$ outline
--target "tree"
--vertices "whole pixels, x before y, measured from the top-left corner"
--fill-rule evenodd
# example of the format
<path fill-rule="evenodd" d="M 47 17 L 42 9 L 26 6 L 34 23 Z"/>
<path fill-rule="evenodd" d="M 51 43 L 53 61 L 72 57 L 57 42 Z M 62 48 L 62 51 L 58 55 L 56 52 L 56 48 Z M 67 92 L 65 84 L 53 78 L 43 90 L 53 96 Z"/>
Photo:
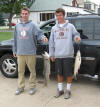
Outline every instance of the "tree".
<path fill-rule="evenodd" d="M 5 25 L 5 21 L 1 13 L 0 16 L 0 26 L 1 26 Z"/>
<path fill-rule="evenodd" d="M 9 19 L 8 17 L 9 25 L 9 29 L 11 29 L 12 25 L 11 24 L 12 18 L 14 14 L 18 15 L 20 12 L 21 8 L 25 6 L 30 7 L 31 7 L 31 5 L 36 1 L 34 0 L 0 0 L 0 12 L 7 13 L 9 13 Z"/>

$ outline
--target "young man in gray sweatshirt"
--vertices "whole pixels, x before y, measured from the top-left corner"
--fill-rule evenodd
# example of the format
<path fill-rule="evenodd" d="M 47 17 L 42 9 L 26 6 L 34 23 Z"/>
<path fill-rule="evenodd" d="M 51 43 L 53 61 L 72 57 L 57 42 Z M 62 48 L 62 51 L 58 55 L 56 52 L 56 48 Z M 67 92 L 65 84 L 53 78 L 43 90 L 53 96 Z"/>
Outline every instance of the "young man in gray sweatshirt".
<path fill-rule="evenodd" d="M 35 68 L 36 60 L 36 44 L 37 40 L 44 40 L 42 41 L 46 42 L 48 41 L 46 37 L 45 37 L 43 33 L 32 21 L 28 20 L 29 18 L 30 12 L 28 8 L 27 7 L 23 7 L 25 8 L 22 8 L 21 13 L 21 19 L 20 23 L 19 23 L 15 26 L 14 37 L 13 53 L 14 57 L 17 57 L 18 67 L 18 89 L 17 89 L 15 94 L 18 95 L 22 93 L 24 91 L 25 83 L 24 75 L 25 71 L 25 66 L 27 65 L 29 69 L 30 73 L 29 83 L 30 87 L 29 94 L 31 95 L 35 93 L 35 89 L 36 83 L 35 84 L 36 76 Z"/>
<path fill-rule="evenodd" d="M 66 99 L 70 98 L 71 92 L 70 87 L 71 87 L 73 71 L 73 59 L 74 53 L 73 40 L 77 41 L 75 42 L 80 42 L 80 38 L 79 34 L 76 30 L 74 26 L 73 24 L 72 26 L 72 24 L 67 21 L 69 20 L 65 20 L 65 13 L 64 9 L 60 8 L 58 9 L 57 9 L 55 13 L 56 15 L 57 20 L 55 26 L 52 27 L 49 43 L 49 54 L 51 58 L 52 63 L 53 62 L 55 61 L 56 70 L 57 72 L 58 84 L 58 88 L 57 93 L 55 97 L 57 98 L 63 94 L 65 99 Z M 63 79 L 64 75 L 66 79 L 66 89 L 65 93 L 64 93 L 63 88 Z"/>

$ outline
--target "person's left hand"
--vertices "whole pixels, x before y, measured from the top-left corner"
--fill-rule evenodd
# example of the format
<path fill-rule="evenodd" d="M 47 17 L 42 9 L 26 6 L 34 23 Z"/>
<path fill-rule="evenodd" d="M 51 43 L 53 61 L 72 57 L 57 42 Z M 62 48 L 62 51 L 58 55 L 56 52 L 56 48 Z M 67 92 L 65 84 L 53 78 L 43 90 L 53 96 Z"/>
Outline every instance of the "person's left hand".
<path fill-rule="evenodd" d="M 76 37 L 76 42 L 79 43 L 80 43 L 81 40 L 79 36 Z"/>
<path fill-rule="evenodd" d="M 48 41 L 47 37 L 44 37 L 43 40 L 46 44 Z"/>

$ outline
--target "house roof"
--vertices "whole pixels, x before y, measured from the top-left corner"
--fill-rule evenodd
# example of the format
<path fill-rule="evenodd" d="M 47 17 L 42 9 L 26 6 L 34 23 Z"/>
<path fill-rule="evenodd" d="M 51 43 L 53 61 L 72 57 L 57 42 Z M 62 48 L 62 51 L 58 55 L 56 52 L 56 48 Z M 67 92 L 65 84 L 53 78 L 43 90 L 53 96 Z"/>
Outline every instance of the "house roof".
<path fill-rule="evenodd" d="M 35 0 L 35 1 L 31 7 L 30 6 L 30 11 L 43 11 L 52 10 L 56 10 L 58 8 L 62 7 L 62 3 L 63 4 L 71 5 L 72 4 L 72 0 Z"/>

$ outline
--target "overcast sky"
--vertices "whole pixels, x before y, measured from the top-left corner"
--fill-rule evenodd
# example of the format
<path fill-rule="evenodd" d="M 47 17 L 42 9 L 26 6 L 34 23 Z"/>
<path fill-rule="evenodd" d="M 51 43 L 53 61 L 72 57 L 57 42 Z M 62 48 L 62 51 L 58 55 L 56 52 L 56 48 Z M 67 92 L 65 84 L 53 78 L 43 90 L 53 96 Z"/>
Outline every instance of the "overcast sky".
<path fill-rule="evenodd" d="M 92 2 L 97 3 L 95 4 L 100 4 L 100 0 L 89 0 Z"/>

